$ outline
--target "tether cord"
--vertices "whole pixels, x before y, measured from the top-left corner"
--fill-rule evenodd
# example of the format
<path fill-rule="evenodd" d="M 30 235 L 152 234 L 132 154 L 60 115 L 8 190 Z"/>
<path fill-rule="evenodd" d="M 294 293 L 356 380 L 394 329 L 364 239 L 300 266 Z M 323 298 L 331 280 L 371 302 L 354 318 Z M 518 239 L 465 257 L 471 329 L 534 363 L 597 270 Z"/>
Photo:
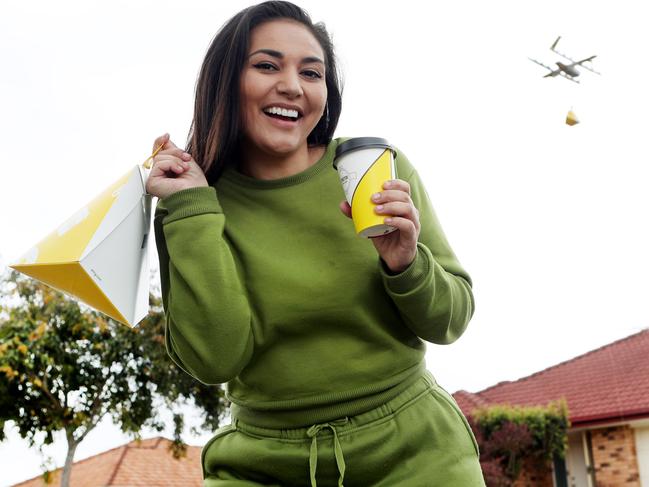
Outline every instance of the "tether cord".
<path fill-rule="evenodd" d="M 333 432 L 334 454 L 339 474 L 338 487 L 343 487 L 343 483 L 345 470 L 345 464 L 342 449 L 338 437 L 336 428 L 347 424 L 348 418 L 320 424 L 316 424 L 310 427 L 307 431 L 308 437 L 312 438 L 309 461 L 311 485 L 313 487 L 317 487 L 316 478 L 317 463 L 318 459 L 317 446 L 317 436 L 320 431 L 325 428 L 329 428 Z"/>

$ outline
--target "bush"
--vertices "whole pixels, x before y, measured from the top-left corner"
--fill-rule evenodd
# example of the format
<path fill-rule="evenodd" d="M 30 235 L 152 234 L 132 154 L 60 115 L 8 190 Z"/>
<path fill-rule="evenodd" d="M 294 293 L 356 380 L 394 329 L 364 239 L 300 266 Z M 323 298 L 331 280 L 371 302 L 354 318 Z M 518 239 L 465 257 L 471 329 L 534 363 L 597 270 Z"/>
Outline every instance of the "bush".
<path fill-rule="evenodd" d="M 481 450 L 480 460 L 486 482 L 489 487 L 507 487 L 513 484 L 520 474 L 524 459 L 530 458 L 547 464 L 549 469 L 554 457 L 564 458 L 567 446 L 567 431 L 569 424 L 567 406 L 564 400 L 541 407 L 516 407 L 501 405 L 474 410 L 468 418 Z"/>

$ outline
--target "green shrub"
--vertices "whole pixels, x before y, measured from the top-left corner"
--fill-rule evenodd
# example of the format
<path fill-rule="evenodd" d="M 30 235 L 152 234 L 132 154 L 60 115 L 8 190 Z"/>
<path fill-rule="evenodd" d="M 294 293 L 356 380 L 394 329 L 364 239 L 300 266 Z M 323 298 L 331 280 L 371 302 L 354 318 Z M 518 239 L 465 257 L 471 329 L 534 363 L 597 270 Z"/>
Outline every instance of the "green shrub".
<path fill-rule="evenodd" d="M 567 432 L 569 425 L 567 403 L 563 400 L 543 406 L 529 407 L 502 405 L 493 406 L 474 410 L 468 419 L 473 429 L 481 451 L 480 461 L 484 469 L 488 470 L 491 481 L 485 477 L 489 486 L 507 485 L 506 477 L 512 484 L 518 477 L 525 459 L 530 458 L 537 462 L 541 462 L 549 466 L 554 458 L 564 458 L 567 446 Z"/>

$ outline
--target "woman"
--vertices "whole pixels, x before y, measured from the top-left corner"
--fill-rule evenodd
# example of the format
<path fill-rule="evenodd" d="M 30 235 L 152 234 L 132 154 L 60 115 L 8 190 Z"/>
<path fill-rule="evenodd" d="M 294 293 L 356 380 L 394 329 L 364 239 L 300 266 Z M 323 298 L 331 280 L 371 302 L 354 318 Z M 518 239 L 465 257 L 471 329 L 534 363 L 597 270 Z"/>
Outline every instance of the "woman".
<path fill-rule="evenodd" d="M 332 139 L 342 106 L 333 50 L 324 25 L 314 25 L 306 13 L 289 2 L 268 2 L 240 11 L 219 31 L 206 55 L 197 84 L 195 111 L 187 152 L 176 147 L 166 134 L 155 141 L 154 148 L 163 144 L 147 183 L 148 192 L 159 197 L 155 220 L 164 306 L 167 318 L 166 346 L 176 364 L 205 384 L 226 383 L 232 406 L 232 424 L 221 429 L 202 451 L 205 486 L 303 485 L 391 486 L 483 486 L 475 439 L 452 397 L 437 385 L 424 366 L 425 342 L 450 343 L 462 334 L 474 310 L 470 279 L 456 259 L 443 234 L 418 175 L 400 151 L 395 161 L 400 179 L 387 182 L 375 197 L 376 211 L 390 216 L 397 231 L 368 241 L 355 236 L 348 206 L 331 160 L 340 141 Z"/>

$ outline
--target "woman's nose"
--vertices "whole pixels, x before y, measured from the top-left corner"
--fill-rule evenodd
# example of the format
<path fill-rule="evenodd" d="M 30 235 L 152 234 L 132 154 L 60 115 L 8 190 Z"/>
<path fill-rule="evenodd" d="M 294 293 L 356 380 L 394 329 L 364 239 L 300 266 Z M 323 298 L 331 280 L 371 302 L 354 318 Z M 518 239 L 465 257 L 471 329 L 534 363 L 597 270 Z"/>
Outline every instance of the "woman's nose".
<path fill-rule="evenodd" d="M 278 80 L 277 87 L 277 91 L 282 94 L 291 98 L 294 98 L 302 95 L 303 92 L 299 77 L 297 74 L 290 73 L 286 73 Z"/>

